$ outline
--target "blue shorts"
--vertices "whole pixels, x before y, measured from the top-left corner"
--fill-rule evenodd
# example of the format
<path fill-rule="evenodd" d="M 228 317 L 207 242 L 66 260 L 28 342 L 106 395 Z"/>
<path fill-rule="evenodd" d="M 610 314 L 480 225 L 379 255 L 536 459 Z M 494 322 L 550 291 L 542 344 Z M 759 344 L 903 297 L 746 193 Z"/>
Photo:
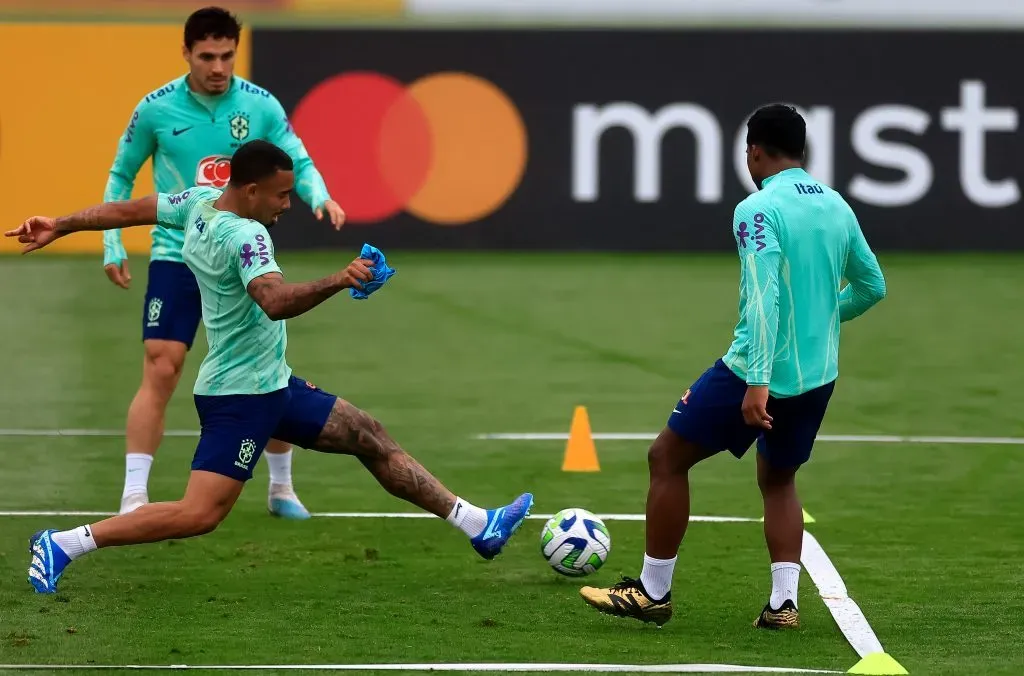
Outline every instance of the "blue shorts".
<path fill-rule="evenodd" d="M 201 434 L 192 464 L 192 469 L 212 472 L 245 482 L 253 477 L 253 470 L 271 437 L 304 448 L 313 447 L 325 424 L 337 398 L 306 381 L 292 376 L 287 387 L 270 393 L 257 395 L 227 395 L 219 396 L 193 395 L 201 426 Z"/>
<path fill-rule="evenodd" d="M 742 457 L 754 441 L 758 441 L 758 451 L 773 467 L 784 468 L 798 467 L 808 461 L 835 385 L 835 381 L 793 397 L 779 398 L 769 397 L 766 410 L 773 419 L 771 431 L 746 425 L 740 409 L 748 386 L 720 359 L 690 387 L 668 419 L 668 427 L 684 439 L 714 453 L 728 450 L 738 458 Z"/>
<path fill-rule="evenodd" d="M 143 340 L 156 339 L 182 342 L 190 349 L 195 338 L 202 314 L 202 306 L 199 288 L 194 275 L 186 264 L 169 261 L 155 260 L 149 262 L 149 273 L 143 315 Z"/>

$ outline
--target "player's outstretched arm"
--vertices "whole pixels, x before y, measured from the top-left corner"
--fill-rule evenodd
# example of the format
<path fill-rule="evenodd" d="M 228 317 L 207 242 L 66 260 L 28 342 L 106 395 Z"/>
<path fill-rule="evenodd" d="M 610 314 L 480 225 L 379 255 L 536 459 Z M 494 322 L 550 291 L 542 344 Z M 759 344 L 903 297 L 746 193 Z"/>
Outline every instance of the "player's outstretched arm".
<path fill-rule="evenodd" d="M 286 282 L 280 272 L 270 272 L 254 278 L 247 285 L 247 292 L 273 321 L 291 318 L 307 312 L 345 288 L 363 288 L 361 283 L 373 280 L 373 274 L 370 268 L 374 262 L 363 259 L 356 259 L 343 270 L 316 281 L 297 283 Z"/>
<path fill-rule="evenodd" d="M 156 223 L 158 198 L 155 194 L 130 201 L 104 203 L 64 216 L 56 218 L 37 216 L 29 218 L 19 228 L 4 233 L 8 237 L 17 237 L 19 242 L 26 245 L 21 253 L 27 253 L 43 248 L 61 237 L 74 232 L 89 230 L 108 230 Z"/>
<path fill-rule="evenodd" d="M 858 317 L 882 300 L 886 294 L 886 283 L 876 257 L 870 248 L 859 226 L 855 225 L 845 275 L 849 283 L 839 294 L 840 321 L 845 322 Z"/>

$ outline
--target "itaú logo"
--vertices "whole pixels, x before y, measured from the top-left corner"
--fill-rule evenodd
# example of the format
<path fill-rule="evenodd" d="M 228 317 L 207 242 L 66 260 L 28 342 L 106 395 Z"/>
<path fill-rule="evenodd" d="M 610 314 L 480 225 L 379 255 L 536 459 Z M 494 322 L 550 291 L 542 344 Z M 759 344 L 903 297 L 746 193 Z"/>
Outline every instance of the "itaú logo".
<path fill-rule="evenodd" d="M 499 209 L 516 192 L 527 162 L 527 134 L 517 108 L 501 90 L 486 80 L 463 72 L 444 72 L 428 75 L 406 85 L 389 76 L 371 72 L 359 71 L 342 73 L 320 82 L 301 99 L 292 116 L 292 123 L 336 199 L 353 223 L 374 223 L 405 211 L 424 221 L 439 225 L 461 225 L 484 218 Z"/>

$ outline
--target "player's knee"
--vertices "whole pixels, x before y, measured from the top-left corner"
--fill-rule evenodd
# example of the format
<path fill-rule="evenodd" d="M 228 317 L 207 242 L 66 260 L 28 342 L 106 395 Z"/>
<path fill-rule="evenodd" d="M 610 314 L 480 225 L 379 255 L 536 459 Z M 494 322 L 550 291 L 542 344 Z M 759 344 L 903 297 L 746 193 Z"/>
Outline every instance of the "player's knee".
<path fill-rule="evenodd" d="M 391 441 L 382 423 L 368 413 L 352 406 L 349 415 L 351 422 L 348 433 L 353 434 L 360 453 L 366 456 L 382 460 L 389 460 L 393 454 L 402 452 L 395 443 Z"/>
<path fill-rule="evenodd" d="M 648 453 L 648 463 L 651 476 L 678 474 L 686 474 L 698 462 L 709 455 L 700 447 L 678 436 L 675 432 L 666 429 L 658 437 L 650 447 Z"/>
<path fill-rule="evenodd" d="M 774 467 L 760 455 L 758 457 L 758 469 L 757 476 L 759 488 L 763 494 L 787 490 L 791 490 L 795 485 L 795 478 L 798 467 Z"/>
<path fill-rule="evenodd" d="M 204 508 L 203 506 L 186 504 L 183 511 L 184 521 L 188 536 L 197 536 L 207 534 L 214 531 L 225 518 L 226 512 L 219 509 Z"/>
<path fill-rule="evenodd" d="M 179 354 L 177 350 L 158 347 L 154 348 L 147 346 L 145 360 L 144 377 L 146 382 L 149 386 L 161 391 L 172 390 L 181 374 L 184 363 L 184 354 Z"/>
<path fill-rule="evenodd" d="M 650 447 L 648 451 L 648 464 L 651 476 L 671 474 L 686 472 L 689 468 L 680 462 L 679 454 L 660 436 Z"/>

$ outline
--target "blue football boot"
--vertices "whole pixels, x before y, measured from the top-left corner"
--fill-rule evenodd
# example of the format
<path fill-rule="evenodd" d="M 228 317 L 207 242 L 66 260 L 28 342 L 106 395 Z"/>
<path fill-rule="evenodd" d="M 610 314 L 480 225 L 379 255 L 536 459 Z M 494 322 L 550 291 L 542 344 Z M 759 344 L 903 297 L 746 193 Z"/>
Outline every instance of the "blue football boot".
<path fill-rule="evenodd" d="M 520 527 L 530 512 L 534 499 L 532 494 L 524 493 L 513 502 L 507 506 L 487 511 L 487 524 L 483 532 L 478 536 L 471 539 L 472 547 L 485 559 L 491 560 L 498 555 L 511 537 Z"/>
<path fill-rule="evenodd" d="M 28 579 L 38 593 L 53 593 L 57 591 L 56 585 L 66 567 L 72 559 L 52 540 L 52 535 L 58 531 L 54 529 L 36 532 L 31 538 L 29 550 L 31 555 L 31 562 L 28 571 Z"/>

